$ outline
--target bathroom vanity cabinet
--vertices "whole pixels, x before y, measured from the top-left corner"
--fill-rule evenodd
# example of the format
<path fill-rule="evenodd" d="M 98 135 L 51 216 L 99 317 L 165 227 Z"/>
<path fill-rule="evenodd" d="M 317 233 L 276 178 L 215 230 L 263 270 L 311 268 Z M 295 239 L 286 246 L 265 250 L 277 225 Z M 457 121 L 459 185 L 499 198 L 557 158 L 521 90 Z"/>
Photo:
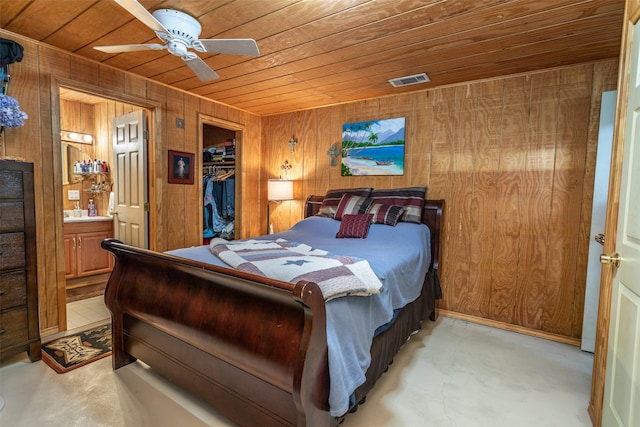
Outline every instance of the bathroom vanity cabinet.
<path fill-rule="evenodd" d="M 110 253 L 101 248 L 101 242 L 106 238 L 113 237 L 113 222 L 111 218 L 104 220 L 77 220 L 64 223 L 65 272 L 67 297 L 67 301 L 71 301 L 97 295 L 103 291 L 110 272 L 113 267 L 113 258 Z"/>

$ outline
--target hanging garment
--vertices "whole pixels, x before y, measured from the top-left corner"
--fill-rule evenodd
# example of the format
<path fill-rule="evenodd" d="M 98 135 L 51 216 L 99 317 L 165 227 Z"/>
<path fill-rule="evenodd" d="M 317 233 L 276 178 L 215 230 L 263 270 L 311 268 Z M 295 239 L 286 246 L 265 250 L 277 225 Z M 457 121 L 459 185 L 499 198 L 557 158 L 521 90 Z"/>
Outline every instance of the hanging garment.
<path fill-rule="evenodd" d="M 235 178 L 227 178 L 224 182 L 223 200 L 224 212 L 224 217 L 231 219 L 235 218 Z"/>
<path fill-rule="evenodd" d="M 214 183 L 216 182 L 215 177 L 205 176 L 203 181 L 204 195 L 204 221 L 203 238 L 209 238 L 213 237 L 218 233 L 223 230 L 224 226 L 216 205 L 216 201 L 213 195 Z"/>

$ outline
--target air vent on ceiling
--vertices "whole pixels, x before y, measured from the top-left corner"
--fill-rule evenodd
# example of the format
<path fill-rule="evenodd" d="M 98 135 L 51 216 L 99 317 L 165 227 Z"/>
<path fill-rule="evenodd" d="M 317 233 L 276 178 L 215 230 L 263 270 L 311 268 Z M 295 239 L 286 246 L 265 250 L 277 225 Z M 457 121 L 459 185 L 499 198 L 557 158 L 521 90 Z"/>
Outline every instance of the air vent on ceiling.
<path fill-rule="evenodd" d="M 401 87 L 414 84 L 425 83 L 430 81 L 429 77 L 424 73 L 419 74 L 401 77 L 388 80 L 392 86 L 397 87 Z"/>

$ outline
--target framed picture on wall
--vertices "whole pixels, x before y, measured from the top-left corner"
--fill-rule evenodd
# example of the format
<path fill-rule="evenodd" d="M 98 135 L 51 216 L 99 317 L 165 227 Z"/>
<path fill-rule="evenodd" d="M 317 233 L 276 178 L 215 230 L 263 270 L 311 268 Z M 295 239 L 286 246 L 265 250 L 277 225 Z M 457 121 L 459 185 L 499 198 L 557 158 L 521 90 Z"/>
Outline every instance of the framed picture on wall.
<path fill-rule="evenodd" d="M 194 154 L 190 153 L 168 150 L 168 182 L 178 184 L 194 184 L 195 165 L 194 158 Z"/>
<path fill-rule="evenodd" d="M 342 176 L 373 175 L 404 175 L 405 135 L 405 117 L 397 118 L 344 124 L 342 128 Z"/>

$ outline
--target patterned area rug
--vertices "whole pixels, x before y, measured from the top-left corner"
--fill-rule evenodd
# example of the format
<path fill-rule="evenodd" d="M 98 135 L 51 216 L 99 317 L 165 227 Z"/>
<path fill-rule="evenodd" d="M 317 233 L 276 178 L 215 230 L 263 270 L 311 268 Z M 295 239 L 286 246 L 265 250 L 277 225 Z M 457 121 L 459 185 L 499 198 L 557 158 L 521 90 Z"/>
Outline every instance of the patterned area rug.
<path fill-rule="evenodd" d="M 89 330 L 57 339 L 42 346 L 42 358 L 45 363 L 58 373 L 65 373 L 105 357 L 111 355 L 112 343 L 111 324 L 106 324 Z"/>

